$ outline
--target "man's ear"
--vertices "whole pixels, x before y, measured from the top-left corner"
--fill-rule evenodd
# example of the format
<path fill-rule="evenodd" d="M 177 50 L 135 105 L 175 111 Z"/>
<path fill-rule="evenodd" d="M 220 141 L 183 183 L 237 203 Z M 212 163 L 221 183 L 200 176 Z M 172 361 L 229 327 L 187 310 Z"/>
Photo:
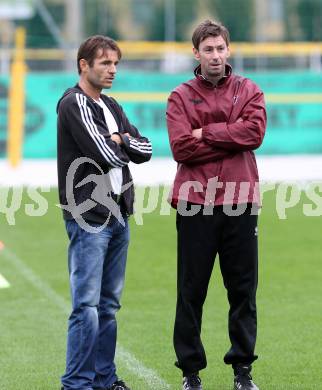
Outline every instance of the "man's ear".
<path fill-rule="evenodd" d="M 79 60 L 79 64 L 81 71 L 81 72 L 86 71 L 88 67 L 88 63 L 85 59 L 81 59 Z"/>
<path fill-rule="evenodd" d="M 193 50 L 192 48 L 194 56 L 197 61 L 201 60 L 200 59 L 200 55 L 198 50 L 194 47 L 193 46 Z"/>

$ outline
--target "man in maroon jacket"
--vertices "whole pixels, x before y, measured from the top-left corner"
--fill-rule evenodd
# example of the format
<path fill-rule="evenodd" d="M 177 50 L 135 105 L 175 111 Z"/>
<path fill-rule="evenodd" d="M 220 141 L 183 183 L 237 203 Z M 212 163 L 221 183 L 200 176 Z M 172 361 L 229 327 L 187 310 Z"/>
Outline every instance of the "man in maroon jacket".
<path fill-rule="evenodd" d="M 230 306 L 229 315 L 229 334 L 231 346 L 224 358 L 225 363 L 232 365 L 234 372 L 234 388 L 240 390 L 259 390 L 250 377 L 251 365 L 258 357 L 254 354 L 257 328 L 256 311 L 256 293 L 258 277 L 257 216 L 259 202 L 258 173 L 253 150 L 261 145 L 265 133 L 266 115 L 263 93 L 251 80 L 235 75 L 227 61 L 229 54 L 229 33 L 224 26 L 207 20 L 198 26 L 192 36 L 194 57 L 201 63 L 195 70 L 195 78 L 180 85 L 172 92 L 168 100 L 167 121 L 170 142 L 173 155 L 178 164 L 177 172 L 171 196 L 171 203 L 177 210 L 178 260 L 177 303 L 174 333 L 174 346 L 177 357 L 176 365 L 183 371 L 183 390 L 202 390 L 199 371 L 207 366 L 205 353 L 200 337 L 203 306 L 215 258 L 218 252 L 221 271 Z"/>

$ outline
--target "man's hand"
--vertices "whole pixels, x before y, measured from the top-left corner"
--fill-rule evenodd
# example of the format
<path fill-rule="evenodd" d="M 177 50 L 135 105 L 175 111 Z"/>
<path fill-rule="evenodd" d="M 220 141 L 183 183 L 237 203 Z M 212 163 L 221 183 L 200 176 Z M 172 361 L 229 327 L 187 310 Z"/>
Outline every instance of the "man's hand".
<path fill-rule="evenodd" d="M 111 139 L 115 142 L 120 145 L 124 142 L 123 141 L 121 137 L 118 133 L 114 133 L 111 135 Z"/>
<path fill-rule="evenodd" d="M 192 132 L 192 136 L 198 139 L 201 139 L 202 137 L 202 128 L 198 128 L 200 129 L 193 129 Z"/>

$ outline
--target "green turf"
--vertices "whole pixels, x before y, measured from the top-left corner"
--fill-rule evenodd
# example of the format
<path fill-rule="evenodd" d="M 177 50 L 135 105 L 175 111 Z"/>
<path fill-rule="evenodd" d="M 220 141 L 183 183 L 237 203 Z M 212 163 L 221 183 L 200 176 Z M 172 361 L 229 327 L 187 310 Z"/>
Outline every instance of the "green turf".
<path fill-rule="evenodd" d="M 48 213 L 40 217 L 27 217 L 23 206 L 15 215 L 15 226 L 9 226 L 3 213 L 0 214 L 0 240 L 4 242 L 6 248 L 0 252 L 0 272 L 11 284 L 10 288 L 0 290 L 0 390 L 42 390 L 59 389 L 59 378 L 64 369 L 67 315 L 69 308 L 69 292 L 66 262 L 67 241 L 59 209 L 55 206 L 58 194 L 54 190 L 45 195 L 49 205 Z M 272 191 L 265 194 L 259 229 L 260 251 L 260 276 L 258 294 L 258 306 L 259 322 L 257 352 L 260 357 L 253 370 L 257 382 L 264 390 L 287 389 L 315 390 L 320 388 L 322 348 L 322 312 L 321 217 L 305 217 L 302 210 L 305 199 L 304 194 L 299 205 L 287 211 L 287 220 L 278 219 L 275 204 L 276 194 Z M 173 364 L 175 359 L 172 344 L 172 332 L 175 306 L 176 256 L 176 239 L 174 216 L 161 216 L 156 212 L 143 216 L 144 225 L 139 226 L 131 219 L 131 240 L 122 309 L 118 315 L 120 345 L 146 367 L 151 369 L 174 389 L 180 389 L 180 374 Z M 201 373 L 205 390 L 227 390 L 232 388 L 231 369 L 223 364 L 222 358 L 229 346 L 227 331 L 227 304 L 218 266 L 216 265 L 204 311 L 203 338 L 208 358 L 208 368 Z M 159 389 L 148 385 L 141 372 L 137 375 L 120 355 L 117 360 L 120 376 L 125 378 L 134 390 Z M 23 204 L 32 203 L 24 191 Z"/>

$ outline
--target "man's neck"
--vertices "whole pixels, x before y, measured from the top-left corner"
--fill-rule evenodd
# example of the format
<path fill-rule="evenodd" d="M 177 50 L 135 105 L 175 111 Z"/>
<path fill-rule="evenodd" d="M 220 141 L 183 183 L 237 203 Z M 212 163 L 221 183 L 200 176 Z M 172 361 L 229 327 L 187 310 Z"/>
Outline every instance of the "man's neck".
<path fill-rule="evenodd" d="M 217 85 L 220 80 L 224 77 L 225 73 L 222 74 L 215 77 L 209 77 L 209 76 L 202 73 L 201 74 L 205 80 L 206 80 L 210 82 L 215 86 Z"/>
<path fill-rule="evenodd" d="M 101 89 L 94 88 L 93 86 L 84 80 L 80 79 L 79 83 L 78 83 L 81 89 L 88 95 L 95 100 L 99 100 L 100 99 Z"/>

